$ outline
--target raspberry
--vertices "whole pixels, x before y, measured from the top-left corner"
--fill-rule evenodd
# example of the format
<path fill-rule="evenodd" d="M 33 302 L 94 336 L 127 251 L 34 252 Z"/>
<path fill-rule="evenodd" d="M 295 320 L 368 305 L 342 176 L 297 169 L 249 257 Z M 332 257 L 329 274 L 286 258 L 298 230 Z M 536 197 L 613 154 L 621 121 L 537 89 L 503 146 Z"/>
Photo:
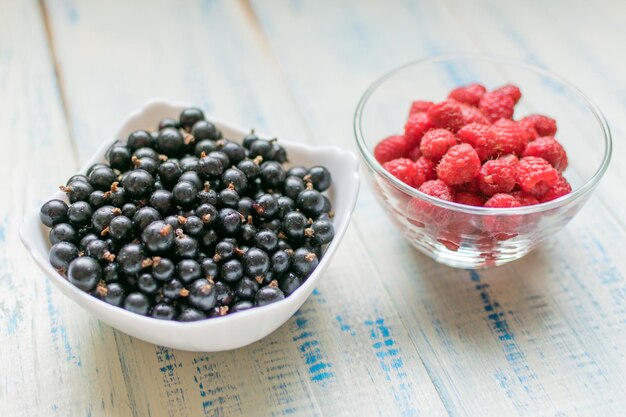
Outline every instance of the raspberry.
<path fill-rule="evenodd" d="M 409 151 L 406 156 L 410 159 L 414 161 L 417 161 L 421 156 L 421 152 L 418 145 Z"/>
<path fill-rule="evenodd" d="M 412 148 L 419 145 L 423 135 L 433 126 L 425 113 L 415 113 L 409 117 L 405 125 L 405 135 L 408 148 Z"/>
<path fill-rule="evenodd" d="M 484 207 L 495 208 L 512 208 L 521 206 L 520 202 L 513 196 L 509 194 L 499 193 L 489 198 L 484 204 Z"/>
<path fill-rule="evenodd" d="M 494 90 L 493 92 L 503 94 L 510 97 L 514 102 L 516 105 L 521 98 L 522 94 L 519 88 L 516 86 L 512 84 L 507 84 Z"/>
<path fill-rule="evenodd" d="M 417 101 L 413 101 L 410 108 L 409 115 L 410 116 L 417 113 L 427 112 L 428 110 L 433 104 L 434 103 L 430 101 L 418 100 Z"/>
<path fill-rule="evenodd" d="M 437 175 L 435 170 L 436 164 L 431 160 L 421 155 L 416 161 L 416 165 L 418 169 L 418 171 L 422 173 L 425 181 L 433 180 L 437 178 Z"/>
<path fill-rule="evenodd" d="M 527 193 L 523 191 L 515 191 L 510 194 L 512 195 L 519 201 L 522 206 L 527 206 L 532 205 L 539 204 L 539 201 L 531 194 Z"/>
<path fill-rule="evenodd" d="M 377 161 L 382 164 L 398 158 L 404 157 L 408 150 L 407 144 L 404 136 L 400 135 L 394 135 L 386 138 L 377 144 L 374 150 L 374 155 Z"/>
<path fill-rule="evenodd" d="M 515 237 L 520 231 L 523 225 L 523 217 L 516 215 L 488 215 L 483 218 L 483 228 L 488 231 L 498 240 L 506 240 Z M 495 208 L 513 208 L 521 206 L 520 202 L 513 196 L 509 194 L 504 194 L 496 194 L 491 197 L 485 202 L 484 207 Z"/>
<path fill-rule="evenodd" d="M 479 109 L 470 105 L 462 104 L 461 106 L 461 110 L 463 117 L 463 124 L 466 125 L 470 123 L 478 123 L 488 125 L 489 121 Z"/>
<path fill-rule="evenodd" d="M 456 139 L 450 131 L 441 128 L 439 129 L 433 129 L 426 132 L 420 144 L 420 150 L 423 156 L 437 162 L 452 146 L 456 145 Z"/>
<path fill-rule="evenodd" d="M 457 132 L 457 136 L 460 142 L 469 144 L 474 147 L 481 161 L 488 159 L 491 155 L 490 145 L 492 141 L 493 135 L 489 126 L 484 124 L 476 123 L 471 123 L 464 126 Z"/>
<path fill-rule="evenodd" d="M 512 191 L 516 183 L 515 178 L 515 167 L 506 160 L 496 159 L 498 160 L 490 160 L 484 163 L 480 169 L 477 176 L 478 184 L 480 191 L 484 194 L 489 196 L 500 193 L 508 193 Z"/>
<path fill-rule="evenodd" d="M 489 92 L 484 94 L 480 101 L 479 106 L 480 109 L 490 122 L 494 122 L 501 118 L 510 119 L 512 118 L 514 111 L 514 107 L 515 103 L 513 99 L 507 95 L 496 92 Z"/>
<path fill-rule="evenodd" d="M 460 104 L 452 100 L 447 100 L 433 105 L 427 112 L 428 117 L 435 128 L 446 129 L 455 132 L 462 127 L 464 122 Z"/>
<path fill-rule="evenodd" d="M 568 162 L 567 155 L 562 145 L 552 136 L 544 136 L 536 139 L 535 141 L 528 143 L 522 155 L 523 156 L 539 156 L 547 161 L 560 172 L 566 169 Z"/>
<path fill-rule="evenodd" d="M 401 181 L 408 185 L 412 187 L 416 186 L 416 177 L 419 173 L 417 167 L 413 161 L 409 159 L 405 158 L 398 158 L 383 164 L 383 168 Z"/>
<path fill-rule="evenodd" d="M 508 163 L 513 166 L 515 166 L 519 161 L 518 157 L 516 155 L 512 154 L 507 154 L 499 156 L 498 160 L 507 162 Z"/>
<path fill-rule="evenodd" d="M 559 175 L 559 177 L 555 185 L 552 186 L 546 193 L 541 196 L 539 200 L 541 203 L 550 201 L 563 196 L 570 193 L 572 190 L 571 186 L 568 182 L 563 176 Z"/>
<path fill-rule="evenodd" d="M 520 120 L 521 123 L 527 124 L 533 127 L 539 136 L 554 136 L 557 131 L 557 125 L 555 120 L 549 117 L 542 115 L 536 114 L 527 116 Z"/>
<path fill-rule="evenodd" d="M 451 187 L 447 185 L 447 184 L 440 180 L 431 180 L 423 183 L 418 189 L 419 191 L 436 198 L 447 201 L 454 201 L 454 193 Z"/>
<path fill-rule="evenodd" d="M 480 84 L 474 83 L 465 86 L 459 87 L 453 90 L 449 93 L 448 98 L 455 100 L 459 102 L 468 104 L 472 106 L 477 106 L 481 98 L 486 92 L 486 88 Z"/>
<path fill-rule="evenodd" d="M 471 145 L 463 143 L 451 147 L 442 158 L 437 166 L 436 171 L 439 179 L 449 185 L 461 184 L 472 180 L 477 174 L 480 168 L 480 160 L 475 150 Z"/>
<path fill-rule="evenodd" d="M 455 194 L 455 199 L 454 201 L 460 204 L 468 205 L 473 206 L 483 206 L 483 199 L 477 194 L 466 192 L 459 192 Z"/>
<path fill-rule="evenodd" d="M 525 138 L 528 142 L 535 140 L 539 136 L 534 126 L 534 122 L 531 120 L 522 119 L 517 122 L 519 128 Z"/>
<path fill-rule="evenodd" d="M 527 143 L 516 122 L 506 119 L 500 119 L 491 126 L 491 131 L 493 134 L 493 140 L 490 145 L 491 156 L 513 153 L 513 154 L 520 155 L 523 151 Z"/>
<path fill-rule="evenodd" d="M 417 197 L 413 197 L 409 202 L 407 207 L 408 219 L 411 223 L 421 227 L 427 226 L 436 231 L 441 228 L 445 228 L 449 221 L 449 211 L 434 205 Z M 448 201 L 453 201 L 454 197 L 453 189 L 439 180 L 431 180 L 423 183 L 418 190 L 433 197 Z"/>
<path fill-rule="evenodd" d="M 559 178 L 559 174 L 557 170 L 545 160 L 539 157 L 531 156 L 522 157 L 516 167 L 516 182 L 520 185 L 521 189 L 536 196 L 545 194 L 550 188 L 556 184 Z"/>

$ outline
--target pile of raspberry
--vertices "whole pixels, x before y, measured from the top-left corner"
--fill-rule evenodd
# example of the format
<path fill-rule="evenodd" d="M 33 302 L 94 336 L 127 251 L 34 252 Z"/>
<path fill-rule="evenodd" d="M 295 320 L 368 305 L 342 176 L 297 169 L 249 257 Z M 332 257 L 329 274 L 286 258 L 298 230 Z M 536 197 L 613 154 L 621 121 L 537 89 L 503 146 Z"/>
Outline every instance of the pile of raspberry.
<path fill-rule="evenodd" d="M 475 83 L 451 90 L 446 101 L 435 103 L 428 101 L 413 101 L 404 129 L 404 134 L 387 137 L 377 144 L 374 151 L 375 157 L 387 171 L 406 184 L 433 197 L 466 205 L 496 208 L 506 208 L 533 205 L 553 200 L 571 192 L 571 186 L 562 175 L 568 164 L 567 152 L 555 138 L 557 127 L 555 119 L 535 113 L 514 121 L 514 109 L 522 95 L 518 87 L 511 84 L 489 91 L 482 85 Z"/>

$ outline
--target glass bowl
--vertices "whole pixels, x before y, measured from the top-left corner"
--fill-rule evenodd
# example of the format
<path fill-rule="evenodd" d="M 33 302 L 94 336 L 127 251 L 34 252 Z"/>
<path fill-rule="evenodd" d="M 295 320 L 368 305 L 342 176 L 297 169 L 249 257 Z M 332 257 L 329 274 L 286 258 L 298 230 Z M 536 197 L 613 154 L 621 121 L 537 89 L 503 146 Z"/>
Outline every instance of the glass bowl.
<path fill-rule="evenodd" d="M 469 55 L 445 55 L 412 62 L 391 71 L 374 82 L 362 96 L 355 113 L 354 129 L 360 153 L 368 168 L 367 178 L 389 218 L 418 250 L 440 263 L 457 268 L 478 269 L 502 264 L 521 258 L 567 224 L 586 202 L 608 167 L 612 147 L 610 130 L 604 117 L 595 105 L 573 85 L 548 71 L 526 64 L 498 58 Z M 443 101 L 452 88 L 475 82 L 482 83 L 488 90 L 510 83 L 520 86 L 523 95 L 515 110 L 515 119 L 531 114 L 545 114 L 557 120 L 558 130 L 556 136 L 568 153 L 569 165 L 563 174 L 572 186 L 572 193 L 546 203 L 510 209 L 475 207 L 435 199 L 403 183 L 382 168 L 373 155 L 373 149 L 382 138 L 402 132 L 412 100 Z"/>

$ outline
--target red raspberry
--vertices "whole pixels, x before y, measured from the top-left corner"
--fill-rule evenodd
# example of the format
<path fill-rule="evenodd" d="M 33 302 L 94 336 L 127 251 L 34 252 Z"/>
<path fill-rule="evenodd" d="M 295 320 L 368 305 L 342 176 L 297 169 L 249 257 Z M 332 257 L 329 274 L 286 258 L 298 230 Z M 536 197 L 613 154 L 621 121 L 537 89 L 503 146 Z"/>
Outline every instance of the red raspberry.
<path fill-rule="evenodd" d="M 547 192 L 540 197 L 539 201 L 542 203 L 550 201 L 568 194 L 572 191 L 571 185 L 568 182 L 563 176 L 559 175 L 559 179 L 557 180 L 556 184 L 551 187 Z"/>
<path fill-rule="evenodd" d="M 471 145 L 463 143 L 451 147 L 442 158 L 437 166 L 436 171 L 439 179 L 449 185 L 455 185 L 465 183 L 472 180 L 477 174 L 480 169 L 480 160 L 475 150 Z"/>
<path fill-rule="evenodd" d="M 441 180 L 431 180 L 423 183 L 418 189 L 419 191 L 424 193 L 430 196 L 438 198 L 442 200 L 449 201 L 454 201 L 454 194 L 453 189 Z"/>
<path fill-rule="evenodd" d="M 536 196 L 545 194 L 549 189 L 557 183 L 559 176 L 559 172 L 543 158 L 532 156 L 522 157 L 516 167 L 516 182 L 520 185 L 521 189 Z"/>
<path fill-rule="evenodd" d="M 499 119 L 490 127 L 493 134 L 493 140 L 490 147 L 491 156 L 513 153 L 513 154 L 520 155 L 523 151 L 527 143 L 516 122 L 508 119 Z"/>
<path fill-rule="evenodd" d="M 500 193 L 508 193 L 512 191 L 516 183 L 515 178 L 515 170 L 514 166 L 505 160 L 496 159 L 498 160 L 490 160 L 484 163 L 480 169 L 477 176 L 478 181 L 478 185 L 482 193 L 489 196 Z"/>
<path fill-rule="evenodd" d="M 425 133 L 420 144 L 420 150 L 423 156 L 437 162 L 448 150 L 457 143 L 454 135 L 449 131 L 445 129 L 432 129 Z"/>
<path fill-rule="evenodd" d="M 421 155 L 416 161 L 416 165 L 418 169 L 418 171 L 422 173 L 424 177 L 425 181 L 433 180 L 437 178 L 437 175 L 435 170 L 436 164 L 431 160 Z"/>
<path fill-rule="evenodd" d="M 410 116 L 405 124 L 405 134 L 407 145 L 409 149 L 419 145 L 423 135 L 433 126 L 425 113 L 415 113 Z"/>
<path fill-rule="evenodd" d="M 460 104 L 453 100 L 447 100 L 433 105 L 427 112 L 427 114 L 434 128 L 446 129 L 455 132 L 462 127 L 464 122 Z"/>
<path fill-rule="evenodd" d="M 432 204 L 417 197 L 413 197 L 409 202 L 407 209 L 408 221 L 420 227 L 428 226 L 429 229 L 436 231 L 447 226 L 449 219 L 449 211 Z M 418 190 L 433 197 L 448 201 L 453 201 L 454 197 L 453 189 L 439 180 L 431 180 L 423 183 Z"/>
<path fill-rule="evenodd" d="M 416 146 L 407 153 L 407 157 L 412 160 L 415 161 L 416 161 L 420 158 L 421 154 L 421 152 L 419 148 L 419 146 Z"/>
<path fill-rule="evenodd" d="M 520 130 L 527 141 L 528 142 L 535 140 L 539 136 L 534 126 L 534 122 L 531 120 L 527 120 L 523 119 L 517 122 L 517 123 Z"/>
<path fill-rule="evenodd" d="M 539 156 L 547 161 L 560 172 L 564 171 L 568 165 L 568 160 L 567 155 L 562 145 L 552 136 L 544 136 L 536 139 L 535 141 L 528 143 L 522 155 L 523 156 Z"/>
<path fill-rule="evenodd" d="M 408 150 L 407 144 L 404 136 L 400 135 L 393 135 L 395 136 L 390 136 L 384 139 L 377 144 L 374 150 L 374 155 L 377 161 L 382 164 L 398 158 L 404 157 Z"/>
<path fill-rule="evenodd" d="M 520 202 L 513 196 L 509 194 L 500 193 L 492 196 L 484 203 L 484 207 L 495 208 L 512 208 L 521 206 Z"/>
<path fill-rule="evenodd" d="M 488 159 L 491 155 L 492 151 L 490 147 L 493 140 L 493 133 L 488 125 L 477 123 L 471 123 L 464 126 L 457 132 L 457 136 L 460 142 L 469 144 L 474 147 L 481 161 Z"/>
<path fill-rule="evenodd" d="M 494 122 L 501 118 L 510 119 L 512 118 L 514 111 L 514 107 L 515 103 L 513 99 L 507 95 L 496 92 L 489 92 L 484 94 L 480 101 L 479 106 L 480 109 L 490 122 Z"/>
<path fill-rule="evenodd" d="M 491 123 L 478 108 L 469 105 L 463 104 L 461 106 L 461 111 L 463 116 L 464 126 L 470 123 L 478 123 L 487 125 Z"/>
<path fill-rule="evenodd" d="M 400 158 L 384 163 L 383 168 L 401 181 L 408 185 L 412 187 L 416 187 L 416 181 L 420 179 L 415 177 L 419 175 L 419 173 L 416 164 L 412 160 L 405 158 Z"/>
<path fill-rule="evenodd" d="M 520 120 L 521 123 L 527 124 L 533 127 L 539 136 L 554 136 L 557 131 L 557 125 L 555 120 L 549 117 L 542 115 L 536 114 L 527 116 Z"/>
<path fill-rule="evenodd" d="M 519 201 L 522 206 L 527 206 L 532 205 L 539 204 L 539 201 L 531 194 L 527 193 L 523 191 L 515 191 L 510 194 L 512 195 Z"/>
<path fill-rule="evenodd" d="M 475 83 L 453 89 L 449 94 L 447 98 L 455 100 L 459 102 L 468 104 L 472 106 L 477 106 L 481 98 L 486 92 L 486 88 L 480 84 Z"/>
<path fill-rule="evenodd" d="M 520 231 L 523 225 L 523 218 L 518 215 L 488 215 L 483 218 L 483 228 L 488 231 L 498 240 L 506 240 L 516 236 Z M 515 208 L 521 206 L 520 202 L 513 196 L 509 194 L 495 194 L 485 202 L 484 207 L 495 208 Z"/>
<path fill-rule="evenodd" d="M 429 101 L 417 100 L 418 101 L 413 101 L 410 108 L 409 115 L 410 116 L 417 113 L 427 112 L 429 108 L 433 105 L 433 102 Z"/>
<path fill-rule="evenodd" d="M 509 96 L 514 102 L 516 105 L 521 98 L 522 94 L 519 88 L 516 86 L 512 84 L 508 84 L 501 87 L 500 87 L 493 91 L 495 93 L 500 93 Z"/>
<path fill-rule="evenodd" d="M 467 192 L 457 192 L 455 195 L 455 199 L 454 201 L 460 204 L 468 205 L 473 206 L 483 206 L 483 199 L 479 195 Z"/>
<path fill-rule="evenodd" d="M 499 156 L 498 160 L 507 162 L 508 163 L 513 166 L 515 166 L 519 161 L 518 157 L 516 155 L 512 154 L 505 154 L 507 155 L 503 155 Z"/>

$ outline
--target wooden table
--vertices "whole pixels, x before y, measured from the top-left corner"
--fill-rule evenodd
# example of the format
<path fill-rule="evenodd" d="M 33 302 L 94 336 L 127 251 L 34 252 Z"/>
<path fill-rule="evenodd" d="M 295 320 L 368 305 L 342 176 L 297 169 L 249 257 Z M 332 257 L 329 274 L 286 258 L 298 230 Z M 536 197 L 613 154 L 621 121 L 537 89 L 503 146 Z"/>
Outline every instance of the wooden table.
<path fill-rule="evenodd" d="M 3 191 L 0 215 L 0 416 L 158 416 L 375 415 L 428 416 L 453 415 L 605 416 L 626 414 L 626 242 L 625 148 L 626 112 L 625 2 L 518 1 L 514 2 L 445 0 L 373 1 L 156 1 L 0 0 L 0 187 Z M 213 354 L 176 351 L 138 341 L 95 320 L 52 288 L 24 250 L 17 234 L 24 211 L 38 205 L 94 151 L 125 115 L 152 96 L 190 101 L 234 123 L 254 126 L 282 137 L 355 149 L 351 120 L 357 100 L 373 78 L 410 59 L 454 51 L 482 52 L 527 60 L 546 67 L 574 82 L 594 98 L 609 120 L 615 136 L 614 162 L 587 207 L 558 235 L 523 260 L 478 273 L 441 267 L 413 250 L 384 217 L 367 186 L 363 187 L 350 229 L 323 282 L 294 318 L 266 339 L 240 350 Z"/>

